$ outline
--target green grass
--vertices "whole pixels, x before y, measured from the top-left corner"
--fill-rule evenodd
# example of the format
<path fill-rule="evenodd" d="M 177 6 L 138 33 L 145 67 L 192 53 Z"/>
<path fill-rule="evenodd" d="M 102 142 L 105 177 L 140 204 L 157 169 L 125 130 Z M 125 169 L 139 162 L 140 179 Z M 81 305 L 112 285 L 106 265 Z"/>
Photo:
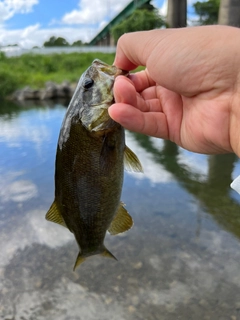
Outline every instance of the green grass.
<path fill-rule="evenodd" d="M 78 53 L 42 55 L 31 54 L 27 54 L 17 57 L 6 57 L 4 54 L 0 53 L 0 97 L 2 98 L 12 93 L 17 89 L 23 88 L 28 85 L 33 88 L 40 88 L 44 87 L 46 81 L 53 81 L 57 83 L 60 83 L 65 80 L 72 82 L 77 82 L 82 73 L 88 68 L 94 59 L 99 59 L 107 63 L 112 64 L 114 59 L 114 54 L 110 54 L 95 52 L 97 53 Z"/>
<path fill-rule="evenodd" d="M 57 83 L 61 83 L 66 80 L 72 83 L 78 81 L 81 75 L 91 64 L 94 59 L 99 59 L 109 64 L 112 64 L 114 60 L 114 53 L 109 54 L 97 52 L 93 53 L 66 53 L 46 55 L 34 54 L 25 54 L 18 57 L 7 57 L 2 53 L 0 51 L 0 98 L 3 98 L 11 94 L 16 90 L 28 86 L 32 88 L 42 88 L 45 86 L 45 82 L 50 81 Z M 136 71 L 142 70 L 144 68 L 140 67 Z"/>

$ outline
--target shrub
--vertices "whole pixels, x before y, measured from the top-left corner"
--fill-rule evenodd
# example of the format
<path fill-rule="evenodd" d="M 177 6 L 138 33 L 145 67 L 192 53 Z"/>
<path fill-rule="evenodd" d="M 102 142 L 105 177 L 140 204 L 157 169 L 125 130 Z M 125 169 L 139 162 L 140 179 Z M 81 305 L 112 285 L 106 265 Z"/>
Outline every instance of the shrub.
<path fill-rule="evenodd" d="M 96 53 L 71 53 L 67 54 L 63 53 L 61 54 L 52 54 L 48 55 L 34 54 L 26 54 L 16 57 L 7 57 L 3 54 L 0 54 L 0 97 L 4 97 L 12 93 L 17 89 L 21 88 L 28 85 L 33 88 L 39 88 L 44 87 L 45 82 L 50 80 L 60 84 L 64 79 L 73 82 L 78 81 L 82 73 L 89 67 L 93 60 L 97 58 L 109 64 L 112 64 L 114 58 L 114 54 Z"/>
<path fill-rule="evenodd" d="M 14 92 L 19 86 L 20 85 L 17 78 L 16 77 L 11 71 L 11 73 L 6 71 L 7 70 L 0 70 L 0 98 L 6 97 L 8 95 Z"/>

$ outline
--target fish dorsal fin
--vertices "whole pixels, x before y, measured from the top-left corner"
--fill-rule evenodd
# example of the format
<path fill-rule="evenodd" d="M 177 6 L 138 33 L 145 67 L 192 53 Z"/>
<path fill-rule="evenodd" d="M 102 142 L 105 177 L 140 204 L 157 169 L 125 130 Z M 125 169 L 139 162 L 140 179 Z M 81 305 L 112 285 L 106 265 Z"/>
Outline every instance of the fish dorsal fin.
<path fill-rule="evenodd" d="M 63 219 L 57 204 L 55 200 L 52 204 L 45 217 L 46 219 L 47 220 L 61 225 L 65 227 L 67 227 Z"/>
<path fill-rule="evenodd" d="M 123 206 L 123 203 L 121 203 L 117 212 L 108 230 L 111 235 L 115 235 L 121 233 L 122 233 L 128 230 L 132 227 L 133 223 L 133 222 L 132 218 L 127 211 Z"/>
<path fill-rule="evenodd" d="M 129 171 L 142 172 L 143 172 L 143 169 L 141 164 L 138 158 L 132 150 L 126 146 L 125 145 L 124 156 L 124 161 L 125 169 Z"/>

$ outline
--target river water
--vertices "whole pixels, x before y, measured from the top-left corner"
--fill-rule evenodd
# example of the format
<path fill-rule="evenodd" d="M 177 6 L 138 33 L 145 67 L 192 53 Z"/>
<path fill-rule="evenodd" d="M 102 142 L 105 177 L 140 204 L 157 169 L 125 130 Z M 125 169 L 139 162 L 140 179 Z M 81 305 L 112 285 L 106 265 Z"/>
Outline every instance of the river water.
<path fill-rule="evenodd" d="M 85 262 L 74 272 L 72 270 L 78 251 L 77 245 L 72 235 L 67 229 L 45 220 L 45 214 L 53 200 L 54 190 L 54 166 L 56 146 L 60 127 L 66 109 L 62 103 L 46 102 L 42 105 L 30 102 L 19 105 L 8 102 L 0 102 L 0 292 L 0 319 L 9 320 L 81 320 L 141 320 L 159 319 L 164 320 L 202 320 L 206 319 L 217 320 L 240 320 L 240 198 L 229 186 L 231 180 L 240 174 L 240 161 L 233 155 L 208 156 L 191 153 L 162 140 L 127 132 L 127 144 L 139 157 L 144 168 L 144 174 L 126 172 L 125 177 L 122 198 L 134 220 L 134 227 L 128 232 L 119 236 L 106 236 L 106 247 L 117 257 L 118 261 L 95 256 Z"/>

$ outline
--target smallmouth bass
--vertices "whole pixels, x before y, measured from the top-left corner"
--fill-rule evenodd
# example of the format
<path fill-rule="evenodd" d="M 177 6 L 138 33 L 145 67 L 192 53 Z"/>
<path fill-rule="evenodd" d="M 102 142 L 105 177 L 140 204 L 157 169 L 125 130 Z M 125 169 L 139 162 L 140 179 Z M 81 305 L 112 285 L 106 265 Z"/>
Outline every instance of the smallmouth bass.
<path fill-rule="evenodd" d="M 119 75 L 127 75 L 127 72 L 95 59 L 92 64 L 83 74 L 80 79 L 65 115 L 61 128 L 58 141 L 55 166 L 55 199 L 46 215 L 46 219 L 68 228 L 74 235 L 80 250 L 75 263 L 74 269 L 84 261 L 87 257 L 98 254 L 116 259 L 104 245 L 104 239 L 107 231 L 113 235 L 126 231 L 132 227 L 133 223 L 132 219 L 120 200 L 123 181 L 124 162 L 133 171 L 142 171 L 141 165 L 137 157 L 125 144 L 124 128 L 111 119 L 108 114 L 108 107 L 114 102 L 113 89 L 114 80 Z"/>

